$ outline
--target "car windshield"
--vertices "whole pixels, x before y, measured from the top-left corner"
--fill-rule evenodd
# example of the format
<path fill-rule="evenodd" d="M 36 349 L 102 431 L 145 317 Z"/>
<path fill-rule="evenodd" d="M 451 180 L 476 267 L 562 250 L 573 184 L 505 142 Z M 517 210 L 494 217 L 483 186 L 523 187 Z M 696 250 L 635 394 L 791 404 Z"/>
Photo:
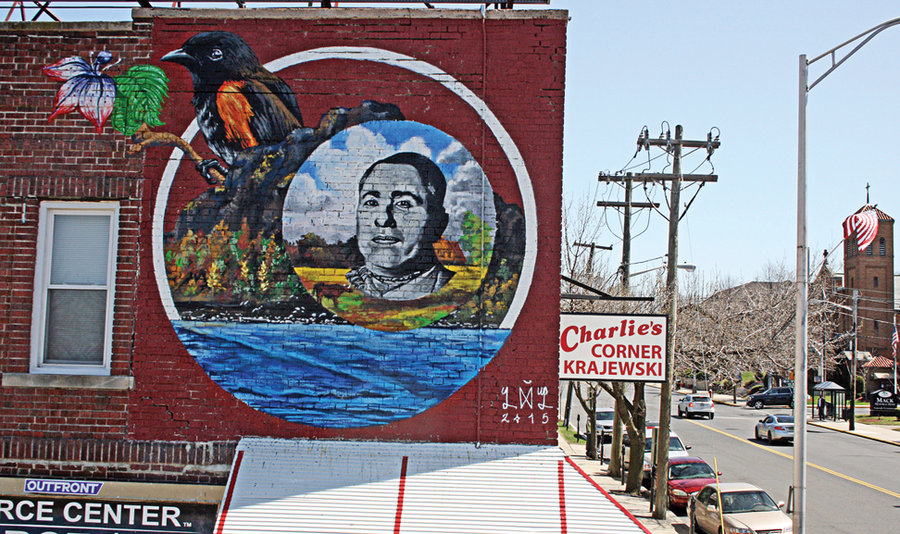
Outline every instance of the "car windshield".
<path fill-rule="evenodd" d="M 610 411 L 608 412 L 597 412 L 597 420 L 600 421 L 612 421 L 614 418 L 614 412 Z"/>
<path fill-rule="evenodd" d="M 794 423 L 794 417 L 791 415 L 776 415 L 775 417 L 774 415 L 775 422 L 780 423 Z"/>
<path fill-rule="evenodd" d="M 683 444 L 680 439 L 676 436 L 670 436 L 669 451 L 684 451 L 686 450 Z M 646 438 L 645 448 L 644 452 L 648 453 L 652 451 L 652 437 Z"/>
<path fill-rule="evenodd" d="M 757 512 L 778 511 L 779 507 L 771 498 L 768 494 L 763 491 L 743 491 L 726 493 L 721 495 L 723 509 L 726 514 L 730 513 L 734 514 L 738 513 Z"/>
<path fill-rule="evenodd" d="M 675 480 L 700 479 L 715 478 L 715 473 L 709 465 L 705 463 L 698 462 L 696 463 L 686 463 L 671 465 L 669 472 L 669 480 Z"/>

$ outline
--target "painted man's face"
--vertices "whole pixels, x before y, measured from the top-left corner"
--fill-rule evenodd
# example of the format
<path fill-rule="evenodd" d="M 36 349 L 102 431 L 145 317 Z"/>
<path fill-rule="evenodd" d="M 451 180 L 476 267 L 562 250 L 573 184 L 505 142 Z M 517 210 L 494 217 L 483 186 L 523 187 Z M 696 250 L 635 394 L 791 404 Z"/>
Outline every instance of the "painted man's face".
<path fill-rule="evenodd" d="M 441 207 L 428 205 L 429 196 L 416 169 L 410 165 L 382 163 L 376 165 L 360 187 L 357 215 L 357 237 L 359 250 L 365 258 L 367 268 L 377 275 L 396 276 L 416 267 L 405 264 L 418 256 L 423 246 L 427 246 L 427 227 L 430 212 Z"/>

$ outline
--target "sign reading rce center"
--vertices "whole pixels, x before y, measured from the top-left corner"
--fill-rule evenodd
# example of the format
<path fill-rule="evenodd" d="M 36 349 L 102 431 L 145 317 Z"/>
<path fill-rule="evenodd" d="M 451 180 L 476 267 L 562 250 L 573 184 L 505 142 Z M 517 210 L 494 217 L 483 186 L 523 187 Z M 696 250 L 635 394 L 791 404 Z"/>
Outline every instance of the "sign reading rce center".
<path fill-rule="evenodd" d="M 562 314 L 560 322 L 560 341 L 559 346 L 560 362 L 559 379 L 643 382 L 663 382 L 667 380 L 665 366 L 667 343 L 667 315 L 567 314 Z"/>

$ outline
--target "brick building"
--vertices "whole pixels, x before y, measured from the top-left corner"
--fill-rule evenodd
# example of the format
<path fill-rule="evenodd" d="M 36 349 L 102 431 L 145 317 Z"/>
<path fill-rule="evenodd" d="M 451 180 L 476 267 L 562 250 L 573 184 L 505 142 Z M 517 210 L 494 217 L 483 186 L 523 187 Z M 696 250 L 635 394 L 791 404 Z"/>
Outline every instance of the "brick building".
<path fill-rule="evenodd" d="M 856 232 L 844 241 L 844 264 L 843 283 L 848 297 L 853 289 L 858 290 L 858 350 L 869 352 L 877 356 L 891 356 L 891 337 L 893 333 L 894 299 L 894 283 L 893 218 L 874 206 L 867 203 L 856 212 L 874 211 L 878 219 L 878 230 L 872 243 L 863 250 L 859 250 Z M 852 320 L 848 315 L 842 315 L 842 330 L 847 331 L 852 330 Z"/>
<path fill-rule="evenodd" d="M 436 520 L 461 532 L 525 530 L 549 519 L 561 532 L 589 531 L 603 506 L 621 516 L 555 450 L 559 284 L 559 265 L 566 11 L 312 9 L 238 10 L 137 9 L 125 23 L 7 23 L 0 25 L 4 79 L 0 224 L 3 336 L 0 354 L 0 514 L 17 531 L 114 529 L 119 532 L 378 531 L 420 530 Z"/>

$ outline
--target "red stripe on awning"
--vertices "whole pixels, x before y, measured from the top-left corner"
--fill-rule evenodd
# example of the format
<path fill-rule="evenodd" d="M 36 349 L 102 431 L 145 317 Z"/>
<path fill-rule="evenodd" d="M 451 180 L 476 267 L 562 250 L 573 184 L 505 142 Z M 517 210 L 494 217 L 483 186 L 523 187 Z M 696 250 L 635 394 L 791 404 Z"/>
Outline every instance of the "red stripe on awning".
<path fill-rule="evenodd" d="M 560 515 L 560 524 L 561 534 L 567 534 L 566 510 L 565 497 L 564 470 L 564 465 L 562 459 L 558 463 L 558 475 L 559 493 Z"/>
<path fill-rule="evenodd" d="M 403 456 L 402 460 L 398 494 L 397 511 L 396 509 L 394 532 L 396 534 L 400 534 L 400 529 L 406 478 L 407 474 L 408 456 Z"/>
<path fill-rule="evenodd" d="M 230 506 L 234 491 L 238 474 L 243 457 L 244 451 L 238 451 L 235 459 L 225 500 L 222 507 L 216 527 L 216 534 L 222 534 L 229 507 Z"/>

